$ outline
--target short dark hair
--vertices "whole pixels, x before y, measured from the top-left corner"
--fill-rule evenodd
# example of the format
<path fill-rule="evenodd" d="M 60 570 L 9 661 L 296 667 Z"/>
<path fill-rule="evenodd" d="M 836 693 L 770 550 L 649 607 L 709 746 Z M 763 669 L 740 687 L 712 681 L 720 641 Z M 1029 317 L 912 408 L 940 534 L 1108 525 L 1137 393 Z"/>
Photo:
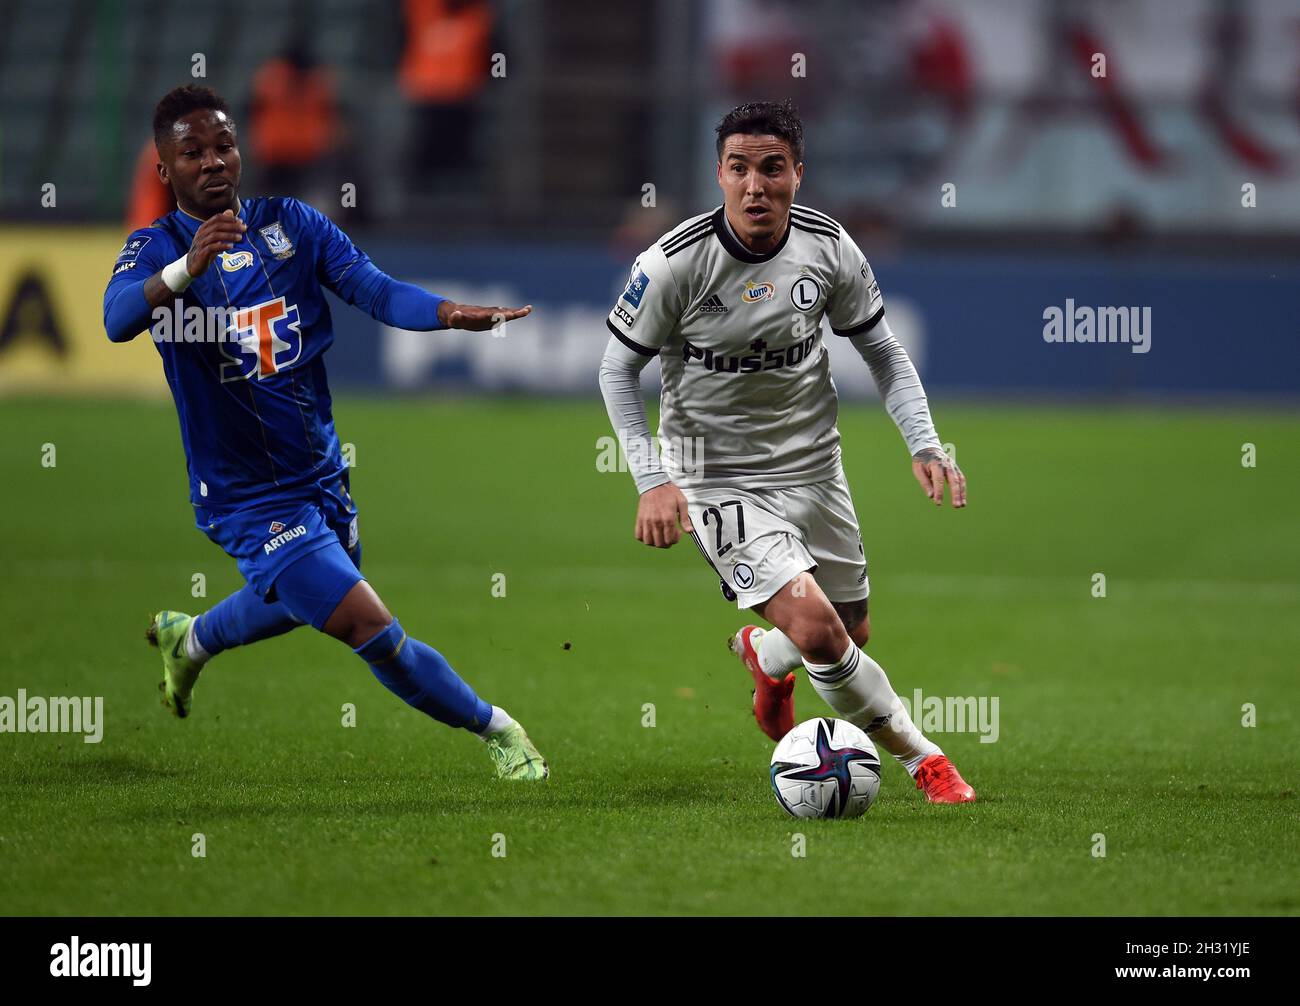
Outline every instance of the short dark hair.
<path fill-rule="evenodd" d="M 725 139 L 733 134 L 756 135 L 771 135 L 785 141 L 790 147 L 796 164 L 803 162 L 803 125 L 798 111 L 791 101 L 787 99 L 779 102 L 769 101 L 745 103 L 734 108 L 725 115 L 715 129 L 717 157 L 721 160 Z"/>
<path fill-rule="evenodd" d="M 229 107 L 223 98 L 209 87 L 191 84 L 176 87 L 163 96 L 155 108 L 152 125 L 155 145 L 160 147 L 169 136 L 176 121 L 196 110 L 209 109 L 229 114 Z"/>

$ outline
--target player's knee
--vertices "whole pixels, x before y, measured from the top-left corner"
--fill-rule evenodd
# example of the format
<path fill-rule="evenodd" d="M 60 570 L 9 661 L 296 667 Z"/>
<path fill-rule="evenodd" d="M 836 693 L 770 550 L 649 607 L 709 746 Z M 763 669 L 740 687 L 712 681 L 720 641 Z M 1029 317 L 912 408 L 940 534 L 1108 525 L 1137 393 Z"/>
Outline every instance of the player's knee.
<path fill-rule="evenodd" d="M 865 645 L 869 638 L 870 632 L 870 622 L 865 601 L 848 604 L 836 604 L 836 611 L 849 637 L 857 646 L 861 647 Z"/>
<path fill-rule="evenodd" d="M 390 614 L 385 617 L 369 617 L 352 622 L 348 629 L 345 641 L 354 649 L 362 647 L 365 643 L 374 638 L 390 626 L 394 620 Z"/>
<path fill-rule="evenodd" d="M 849 630 L 850 637 L 858 647 L 864 647 L 868 641 L 870 636 L 870 624 L 869 615 L 864 613 L 860 622 L 853 628 Z"/>
<path fill-rule="evenodd" d="M 344 642 L 354 649 L 359 648 L 393 623 L 393 617 L 384 604 L 365 581 L 359 581 L 335 609 L 324 625 L 324 632 Z"/>
<path fill-rule="evenodd" d="M 832 610 L 802 618 L 786 634 L 804 657 L 816 663 L 835 663 L 842 657 L 849 644 L 849 637 L 841 621 Z"/>

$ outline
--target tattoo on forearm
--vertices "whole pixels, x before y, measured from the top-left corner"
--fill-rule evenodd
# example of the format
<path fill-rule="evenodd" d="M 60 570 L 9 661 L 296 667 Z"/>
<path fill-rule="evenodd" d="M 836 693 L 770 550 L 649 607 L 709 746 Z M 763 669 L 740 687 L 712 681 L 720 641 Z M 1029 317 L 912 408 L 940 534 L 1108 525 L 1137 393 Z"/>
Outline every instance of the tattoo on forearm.
<path fill-rule="evenodd" d="M 163 280 L 160 273 L 156 273 L 148 278 L 145 282 L 143 292 L 147 303 L 153 308 L 169 304 L 177 295 L 169 288 Z"/>

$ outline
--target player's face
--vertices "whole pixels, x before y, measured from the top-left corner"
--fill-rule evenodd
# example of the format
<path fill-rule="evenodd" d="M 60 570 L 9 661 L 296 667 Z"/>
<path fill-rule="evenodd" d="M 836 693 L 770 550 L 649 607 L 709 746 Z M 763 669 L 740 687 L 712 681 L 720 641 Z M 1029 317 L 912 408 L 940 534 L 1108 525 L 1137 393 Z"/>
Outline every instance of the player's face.
<path fill-rule="evenodd" d="M 790 147 L 785 141 L 774 136 L 733 134 L 725 138 L 721 159 L 718 165 L 718 181 L 724 195 L 725 212 L 732 227 L 743 243 L 755 251 L 762 252 L 776 245 L 785 232 L 790 207 L 801 182 L 804 164 L 796 164 Z"/>
<path fill-rule="evenodd" d="M 203 219 L 238 206 L 237 193 L 241 176 L 241 162 L 233 120 L 221 111 L 206 109 L 189 113 L 174 124 L 170 135 L 160 150 L 159 177 L 172 186 L 181 209 Z"/>

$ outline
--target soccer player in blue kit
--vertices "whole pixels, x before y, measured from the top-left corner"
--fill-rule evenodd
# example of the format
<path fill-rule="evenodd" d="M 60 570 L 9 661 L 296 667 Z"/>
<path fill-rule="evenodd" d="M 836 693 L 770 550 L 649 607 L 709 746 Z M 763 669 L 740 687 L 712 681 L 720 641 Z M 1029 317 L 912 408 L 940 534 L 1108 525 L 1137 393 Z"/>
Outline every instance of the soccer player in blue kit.
<path fill-rule="evenodd" d="M 351 646 L 383 685 L 427 716 L 482 737 L 501 778 L 539 780 L 548 776 L 548 765 L 516 720 L 479 697 L 437 650 L 408 635 L 361 573 L 357 513 L 333 420 L 323 358 L 334 337 L 324 288 L 383 322 L 409 330 L 463 329 L 482 331 L 529 314 L 532 306 L 514 309 L 457 304 L 386 276 L 322 213 L 290 197 L 239 198 L 241 166 L 235 126 L 224 99 L 208 88 L 190 85 L 171 90 L 157 105 L 153 122 L 160 180 L 172 186 L 179 209 L 130 234 L 113 268 L 103 302 L 108 339 L 123 343 L 150 329 L 177 407 L 197 526 L 233 558 L 247 584 L 198 617 L 165 610 L 153 616 L 146 637 L 162 651 L 164 704 L 179 718 L 189 715 L 196 680 L 208 659 L 225 650 L 309 625 Z M 190 322 L 197 317 L 222 319 L 216 326 Z"/>

